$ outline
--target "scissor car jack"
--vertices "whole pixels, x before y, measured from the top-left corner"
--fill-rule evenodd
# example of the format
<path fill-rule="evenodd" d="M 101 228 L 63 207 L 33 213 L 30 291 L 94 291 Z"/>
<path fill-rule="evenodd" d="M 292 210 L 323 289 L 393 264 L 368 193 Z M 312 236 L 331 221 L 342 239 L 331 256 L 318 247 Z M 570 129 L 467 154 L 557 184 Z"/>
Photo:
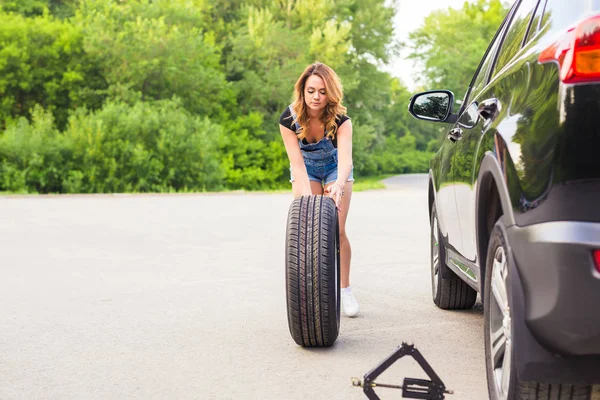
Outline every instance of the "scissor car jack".
<path fill-rule="evenodd" d="M 365 394 L 371 400 L 381 400 L 373 389 L 377 387 L 397 389 L 402 389 L 402 398 L 441 400 L 445 399 L 445 394 L 453 394 L 453 391 L 447 390 L 444 384 L 419 351 L 414 346 L 403 342 L 401 346 L 393 353 L 372 370 L 365 374 L 363 380 L 356 378 L 352 378 L 352 382 L 353 386 L 362 387 Z M 407 378 L 404 378 L 403 385 L 397 385 L 375 382 L 375 379 L 397 361 L 404 356 L 412 356 L 431 380 Z"/>

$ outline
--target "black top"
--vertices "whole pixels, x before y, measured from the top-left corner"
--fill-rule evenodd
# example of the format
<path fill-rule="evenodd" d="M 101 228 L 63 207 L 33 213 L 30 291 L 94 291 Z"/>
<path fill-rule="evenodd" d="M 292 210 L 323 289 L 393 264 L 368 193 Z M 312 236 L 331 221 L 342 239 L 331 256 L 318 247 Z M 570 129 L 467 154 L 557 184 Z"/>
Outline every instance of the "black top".
<path fill-rule="evenodd" d="M 283 126 L 291 130 L 297 134 L 296 126 L 293 120 L 289 106 L 288 106 L 280 116 L 279 123 Z M 346 115 L 338 115 L 335 122 L 336 122 L 338 129 L 345 122 L 351 118 Z M 333 141 L 333 145 L 337 148 L 337 138 L 334 137 Z M 305 139 L 302 140 L 306 143 L 307 143 Z"/>

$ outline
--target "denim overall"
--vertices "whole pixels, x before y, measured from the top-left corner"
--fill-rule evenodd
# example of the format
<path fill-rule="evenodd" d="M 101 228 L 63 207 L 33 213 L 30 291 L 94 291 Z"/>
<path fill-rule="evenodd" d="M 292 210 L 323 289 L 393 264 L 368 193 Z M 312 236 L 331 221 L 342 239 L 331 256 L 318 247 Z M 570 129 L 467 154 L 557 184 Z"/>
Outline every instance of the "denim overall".
<path fill-rule="evenodd" d="M 338 150 L 334 146 L 332 140 L 326 136 L 316 143 L 306 143 L 303 139 L 299 139 L 299 144 L 306 168 L 308 174 L 309 180 L 321 182 L 323 184 L 328 184 L 337 180 L 338 164 Z M 293 110 L 292 106 L 290 106 L 290 111 L 293 119 L 296 120 L 296 115 Z M 354 181 L 352 171 L 347 181 Z M 290 182 L 294 181 L 290 165 Z M 296 130 L 298 131 L 300 127 L 296 121 Z"/>

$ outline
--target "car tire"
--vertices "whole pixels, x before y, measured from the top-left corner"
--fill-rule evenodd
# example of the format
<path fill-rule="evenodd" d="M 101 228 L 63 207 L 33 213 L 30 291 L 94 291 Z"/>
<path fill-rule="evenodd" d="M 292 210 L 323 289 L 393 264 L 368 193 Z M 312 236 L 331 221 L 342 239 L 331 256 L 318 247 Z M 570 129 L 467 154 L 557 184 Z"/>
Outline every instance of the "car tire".
<path fill-rule="evenodd" d="M 512 345 L 514 332 L 511 314 L 511 299 L 508 289 L 511 283 L 512 259 L 502 222 L 498 221 L 493 229 L 488 246 L 486 265 L 484 308 L 484 336 L 487 382 L 490 400 L 545 400 L 549 399 L 564 400 L 592 400 L 592 387 L 587 385 L 553 384 L 546 384 L 534 382 L 523 382 L 518 379 L 514 362 L 514 349 Z"/>
<path fill-rule="evenodd" d="M 298 345 L 305 347 L 327 347 L 333 345 L 338 336 L 340 323 L 340 254 L 338 216 L 334 202 L 331 198 L 317 195 L 299 197 L 293 200 L 288 213 L 286 240 L 286 288 L 288 323 L 291 336 Z"/>
<path fill-rule="evenodd" d="M 467 309 L 472 308 L 476 301 L 477 297 L 477 292 L 451 270 L 448 267 L 445 262 L 446 256 L 446 251 L 439 227 L 435 203 L 432 208 L 431 221 L 431 245 L 430 258 L 431 266 L 432 294 L 434 303 L 439 307 L 443 309 Z"/>

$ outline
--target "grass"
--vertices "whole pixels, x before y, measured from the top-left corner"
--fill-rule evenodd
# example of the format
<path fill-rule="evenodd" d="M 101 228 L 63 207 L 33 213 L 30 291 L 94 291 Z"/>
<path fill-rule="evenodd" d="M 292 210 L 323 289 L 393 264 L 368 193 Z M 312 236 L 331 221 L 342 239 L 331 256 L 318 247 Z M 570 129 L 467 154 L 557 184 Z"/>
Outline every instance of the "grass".
<path fill-rule="evenodd" d="M 357 178 L 353 186 L 353 192 L 358 192 L 370 190 L 384 189 L 385 187 L 382 181 L 387 178 L 393 176 L 392 173 L 388 175 L 379 175 L 375 176 L 361 177 Z"/>
<path fill-rule="evenodd" d="M 386 175 L 381 175 L 361 177 L 357 178 L 353 185 L 353 192 L 359 192 L 371 190 L 385 189 L 385 186 L 382 181 L 383 180 L 390 177 L 395 176 L 394 174 L 384 174 Z M 286 193 L 291 191 L 291 186 L 279 189 L 268 190 L 267 192 L 272 193 Z"/>
<path fill-rule="evenodd" d="M 354 183 L 353 188 L 353 192 L 359 192 L 371 190 L 385 189 L 385 185 L 381 181 L 395 175 L 393 174 L 385 174 L 387 175 L 365 176 L 358 177 Z M 233 192 L 244 193 L 257 193 L 261 192 L 274 193 L 287 193 L 291 192 L 291 185 L 271 190 L 251 190 L 227 189 L 212 192 L 210 191 L 205 192 L 199 191 L 192 191 L 187 194 L 202 193 L 211 193 L 215 194 L 220 193 L 229 193 Z M 23 191 L 19 192 L 0 191 L 0 196 L 17 196 L 21 195 L 32 196 L 36 196 L 40 194 L 36 193 L 28 193 Z M 167 194 L 167 192 L 161 193 L 142 193 L 145 194 Z M 141 193 L 125 193 L 128 194 L 143 194 Z"/>

